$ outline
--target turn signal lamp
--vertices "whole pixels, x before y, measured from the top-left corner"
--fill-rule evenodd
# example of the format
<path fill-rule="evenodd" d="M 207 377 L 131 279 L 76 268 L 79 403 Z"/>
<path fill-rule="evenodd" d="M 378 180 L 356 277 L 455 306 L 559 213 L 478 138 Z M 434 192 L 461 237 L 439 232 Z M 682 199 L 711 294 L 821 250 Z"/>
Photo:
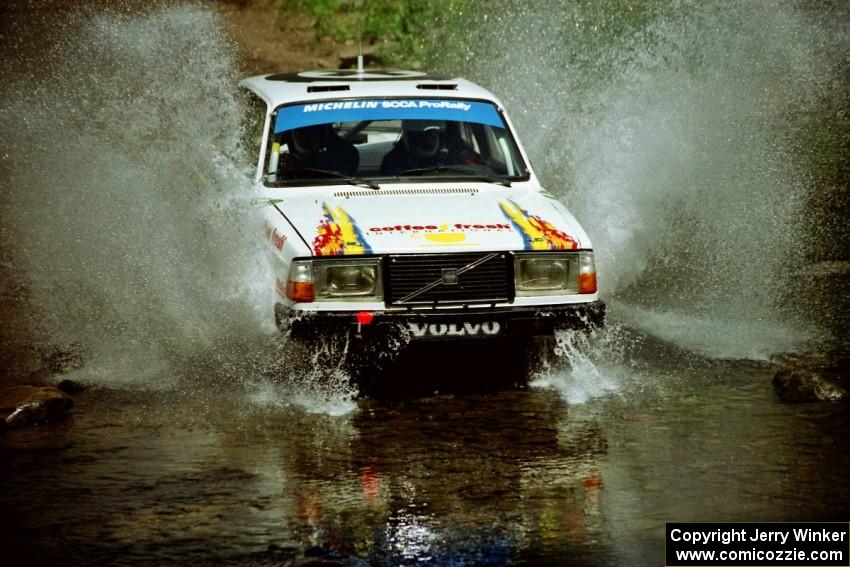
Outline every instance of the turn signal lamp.
<path fill-rule="evenodd" d="M 579 294 L 592 294 L 597 292 L 597 282 L 595 264 L 592 252 L 579 252 Z"/>
<path fill-rule="evenodd" d="M 312 261 L 294 261 L 291 266 L 287 283 L 286 293 L 288 298 L 295 302 L 302 303 L 313 302 L 315 298 L 315 289 L 313 279 Z"/>

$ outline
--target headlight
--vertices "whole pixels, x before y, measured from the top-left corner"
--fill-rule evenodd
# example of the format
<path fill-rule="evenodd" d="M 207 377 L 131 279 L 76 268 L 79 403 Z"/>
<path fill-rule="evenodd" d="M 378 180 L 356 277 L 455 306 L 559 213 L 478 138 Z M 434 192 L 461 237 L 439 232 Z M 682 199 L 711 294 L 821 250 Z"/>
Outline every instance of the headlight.
<path fill-rule="evenodd" d="M 377 258 L 367 260 L 348 260 L 313 262 L 313 268 L 317 299 L 344 301 L 378 301 L 382 299 L 382 294 L 380 262 Z"/>
<path fill-rule="evenodd" d="M 365 265 L 351 264 L 335 265 L 317 265 L 318 271 L 317 284 L 317 295 L 334 298 L 343 297 L 355 297 L 374 296 L 377 288 L 378 280 L 378 264 Z"/>
<path fill-rule="evenodd" d="M 539 296 L 596 293 L 595 267 L 592 252 L 588 251 L 581 252 L 519 253 L 515 256 L 515 280 L 517 296 Z"/>
<path fill-rule="evenodd" d="M 317 300 L 338 301 L 381 301 L 383 297 L 380 260 L 376 258 L 360 260 L 325 260 L 319 261 L 297 260 L 291 265 L 287 291 L 288 298 L 298 302 L 309 302 Z"/>

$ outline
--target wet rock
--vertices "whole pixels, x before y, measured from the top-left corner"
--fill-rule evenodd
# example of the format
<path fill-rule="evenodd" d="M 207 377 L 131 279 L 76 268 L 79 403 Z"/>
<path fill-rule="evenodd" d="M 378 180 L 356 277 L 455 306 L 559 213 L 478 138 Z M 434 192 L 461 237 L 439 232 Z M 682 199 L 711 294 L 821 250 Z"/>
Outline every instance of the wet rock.
<path fill-rule="evenodd" d="M 17 385 L 0 389 L 0 411 L 4 410 L 8 411 L 13 410 L 23 403 L 60 398 L 71 401 L 68 396 L 56 388 L 48 386 L 22 385 Z"/>
<path fill-rule="evenodd" d="M 785 365 L 776 372 L 773 381 L 774 388 L 781 400 L 787 403 L 801 403 L 823 401 L 839 401 L 847 398 L 846 390 L 824 377 L 822 373 L 799 366 L 791 365 Z"/>
<path fill-rule="evenodd" d="M 73 400 L 64 393 L 56 388 L 25 385 L 8 387 L 0 391 L 0 413 L 4 414 L 6 424 L 10 427 L 16 427 L 24 425 L 34 425 L 58 421 L 65 419 L 74 404 Z"/>
<path fill-rule="evenodd" d="M 69 379 L 62 379 L 57 385 L 57 389 L 64 393 L 69 394 L 76 394 L 80 393 L 85 389 L 83 385 L 73 380 Z"/>

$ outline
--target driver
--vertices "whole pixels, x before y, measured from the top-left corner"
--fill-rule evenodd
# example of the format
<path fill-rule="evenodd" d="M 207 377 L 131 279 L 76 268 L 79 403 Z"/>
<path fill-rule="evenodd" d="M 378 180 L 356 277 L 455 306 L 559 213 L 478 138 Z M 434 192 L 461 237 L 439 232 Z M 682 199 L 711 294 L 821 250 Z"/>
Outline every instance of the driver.
<path fill-rule="evenodd" d="M 453 166 L 476 165 L 482 163 L 480 156 L 460 140 L 459 124 L 452 122 L 421 120 L 407 120 L 402 122 L 402 134 L 400 139 L 383 159 L 381 169 L 383 175 L 398 175 L 406 171 L 443 165 Z"/>
<path fill-rule="evenodd" d="M 397 175 L 405 170 L 431 167 L 445 163 L 447 153 L 443 145 L 445 129 L 445 122 L 424 120 L 404 120 L 402 124 L 401 138 L 385 156 L 381 166 L 382 174 L 389 175 Z"/>
<path fill-rule="evenodd" d="M 284 132 L 283 141 L 287 144 L 288 150 L 281 158 L 279 170 L 289 173 L 290 178 L 294 175 L 309 174 L 309 169 L 337 172 L 345 175 L 352 176 L 356 173 L 359 162 L 359 154 L 354 145 L 341 138 L 333 129 L 331 124 L 316 125 L 298 128 Z"/>

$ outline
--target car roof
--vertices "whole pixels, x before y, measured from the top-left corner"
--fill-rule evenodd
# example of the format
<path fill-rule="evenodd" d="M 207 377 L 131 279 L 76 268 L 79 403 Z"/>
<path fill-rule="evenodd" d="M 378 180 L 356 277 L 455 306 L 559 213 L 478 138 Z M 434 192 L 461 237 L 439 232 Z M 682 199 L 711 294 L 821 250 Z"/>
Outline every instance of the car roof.
<path fill-rule="evenodd" d="M 240 85 L 249 89 L 265 100 L 272 108 L 288 103 L 334 98 L 369 97 L 461 98 L 486 100 L 491 101 L 501 108 L 501 103 L 491 92 L 467 80 L 457 77 L 405 70 L 382 70 L 368 69 L 362 72 L 354 70 L 329 70 L 325 69 L 292 73 L 265 74 L 240 80 Z"/>

